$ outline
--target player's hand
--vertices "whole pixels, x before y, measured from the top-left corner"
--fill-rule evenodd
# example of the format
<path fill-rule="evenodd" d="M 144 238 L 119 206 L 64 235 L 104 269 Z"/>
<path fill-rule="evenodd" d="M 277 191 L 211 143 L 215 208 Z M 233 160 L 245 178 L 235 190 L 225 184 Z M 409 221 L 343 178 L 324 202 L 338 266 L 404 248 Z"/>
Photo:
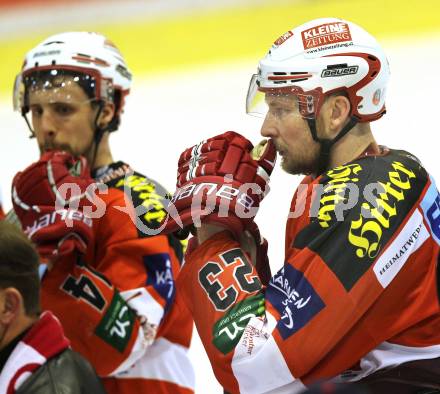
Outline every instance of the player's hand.
<path fill-rule="evenodd" d="M 21 223 L 23 230 L 36 245 L 42 258 L 52 262 L 58 257 L 76 251 L 80 253 L 85 253 L 87 248 L 93 242 L 92 219 L 84 214 L 83 206 L 92 206 L 94 186 L 94 182 L 90 175 L 90 171 L 84 158 L 77 159 L 68 153 L 57 151 L 50 151 L 43 154 L 39 161 L 31 165 L 22 172 L 17 173 L 13 180 L 12 191 L 12 200 L 15 211 Z"/>
<path fill-rule="evenodd" d="M 272 276 L 268 256 L 268 243 L 266 239 L 261 236 L 259 229 L 256 223 L 252 222 L 248 227 L 241 235 L 238 240 L 240 244 L 241 249 L 247 253 L 256 270 L 263 285 L 267 286 Z"/>
<path fill-rule="evenodd" d="M 199 228 L 203 222 L 221 226 L 228 229 L 237 237 L 252 224 L 260 203 L 269 190 L 268 182 L 276 161 L 276 150 L 271 140 L 264 140 L 254 148 L 251 142 L 236 132 L 230 131 L 204 141 L 197 145 L 184 151 L 181 155 L 178 164 L 177 189 L 167 208 L 168 214 L 164 222 L 164 233 L 174 232 L 192 225 Z"/>

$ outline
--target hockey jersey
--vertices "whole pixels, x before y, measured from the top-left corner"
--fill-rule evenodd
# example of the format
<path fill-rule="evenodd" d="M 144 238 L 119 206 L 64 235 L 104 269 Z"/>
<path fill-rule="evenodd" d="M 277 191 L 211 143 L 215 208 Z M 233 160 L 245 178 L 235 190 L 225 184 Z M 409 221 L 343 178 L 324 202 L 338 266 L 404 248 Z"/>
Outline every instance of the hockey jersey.
<path fill-rule="evenodd" d="M 192 313 L 199 333 L 218 379 L 229 393 L 294 393 L 317 381 L 355 382 L 380 371 L 418 360 L 440 358 L 440 320 L 438 274 L 440 235 L 440 196 L 433 180 L 415 157 L 405 151 L 385 150 L 383 155 L 365 156 L 331 170 L 316 179 L 305 177 L 293 197 L 286 228 L 285 262 L 281 270 L 272 277 L 267 287 L 263 287 L 254 268 L 238 243 L 225 231 L 213 236 L 188 255 L 177 285 Z"/>
<path fill-rule="evenodd" d="M 173 236 L 157 235 L 157 227 L 165 213 L 162 202 L 165 192 L 159 184 L 133 171 L 126 163 L 118 162 L 98 171 L 94 176 L 104 187 L 97 196 L 93 213 L 94 244 L 89 246 L 87 255 L 81 259 L 71 256 L 62 261 L 56 262 L 53 268 L 44 275 L 42 282 L 42 307 L 53 311 L 60 320 L 73 348 L 89 360 L 101 378 L 108 393 L 181 393 L 188 394 L 194 392 L 194 372 L 187 353 L 191 338 L 193 321 L 175 288 L 175 278 L 179 273 L 183 250 L 183 244 Z"/>

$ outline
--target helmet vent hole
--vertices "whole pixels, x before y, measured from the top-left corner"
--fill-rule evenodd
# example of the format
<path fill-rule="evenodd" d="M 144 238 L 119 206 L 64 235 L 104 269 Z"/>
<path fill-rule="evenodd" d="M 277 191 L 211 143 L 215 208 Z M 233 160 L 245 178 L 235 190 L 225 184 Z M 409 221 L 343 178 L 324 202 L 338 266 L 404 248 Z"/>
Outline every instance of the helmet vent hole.
<path fill-rule="evenodd" d="M 377 71 L 374 71 L 370 76 L 372 79 L 377 73 Z"/>
<path fill-rule="evenodd" d="M 368 58 L 373 61 L 377 61 L 377 58 L 371 55 L 369 55 Z"/>

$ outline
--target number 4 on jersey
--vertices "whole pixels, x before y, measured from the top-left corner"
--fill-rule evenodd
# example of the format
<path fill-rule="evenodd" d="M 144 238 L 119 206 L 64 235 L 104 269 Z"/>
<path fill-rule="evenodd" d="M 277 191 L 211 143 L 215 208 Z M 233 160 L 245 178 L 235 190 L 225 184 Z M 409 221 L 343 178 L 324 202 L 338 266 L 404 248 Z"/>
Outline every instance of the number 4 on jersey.
<path fill-rule="evenodd" d="M 105 299 L 91 279 L 84 275 L 81 275 L 77 280 L 72 276 L 68 276 L 68 277 L 62 286 L 63 290 L 75 298 L 84 300 L 99 311 L 102 311 L 105 306 Z"/>
<path fill-rule="evenodd" d="M 241 250 L 237 248 L 228 251 L 219 255 L 220 262 L 208 261 L 199 271 L 199 281 L 215 308 L 220 311 L 225 311 L 236 302 L 240 292 L 253 293 L 261 289 L 261 283 L 252 266 Z"/>

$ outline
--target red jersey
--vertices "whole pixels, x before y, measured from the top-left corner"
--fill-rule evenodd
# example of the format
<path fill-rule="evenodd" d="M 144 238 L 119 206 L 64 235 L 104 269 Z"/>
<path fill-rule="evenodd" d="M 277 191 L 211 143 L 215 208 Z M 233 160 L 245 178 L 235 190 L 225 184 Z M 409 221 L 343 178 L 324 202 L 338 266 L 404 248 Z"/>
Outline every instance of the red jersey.
<path fill-rule="evenodd" d="M 52 311 L 60 320 L 73 348 L 89 360 L 101 378 L 108 393 L 192 393 L 194 389 L 194 372 L 187 353 L 192 333 L 192 319 L 180 296 L 175 290 L 175 278 L 179 273 L 183 250 L 181 242 L 172 236 L 155 235 L 157 227 L 165 213 L 162 202 L 165 193 L 161 186 L 139 174 L 132 172 L 128 165 L 120 162 L 112 165 L 96 174 L 98 180 L 108 186 L 108 190 L 100 193 L 93 225 L 95 236 L 94 245 L 89 245 L 88 253 L 83 260 L 77 260 L 73 255 L 57 263 L 42 279 L 42 307 Z"/>
<path fill-rule="evenodd" d="M 283 268 L 272 277 L 267 287 L 263 287 L 254 268 L 238 243 L 226 232 L 216 234 L 188 255 L 178 285 L 192 314 L 217 378 L 227 391 L 233 393 L 293 393 L 318 380 L 335 380 L 341 382 L 362 381 L 376 372 L 421 360 L 440 358 L 440 315 L 437 278 L 440 238 L 440 197 L 434 183 L 416 158 L 405 152 L 392 150 L 381 156 L 366 156 L 334 169 L 315 179 L 306 176 L 294 195 L 286 228 L 285 262 Z"/>

